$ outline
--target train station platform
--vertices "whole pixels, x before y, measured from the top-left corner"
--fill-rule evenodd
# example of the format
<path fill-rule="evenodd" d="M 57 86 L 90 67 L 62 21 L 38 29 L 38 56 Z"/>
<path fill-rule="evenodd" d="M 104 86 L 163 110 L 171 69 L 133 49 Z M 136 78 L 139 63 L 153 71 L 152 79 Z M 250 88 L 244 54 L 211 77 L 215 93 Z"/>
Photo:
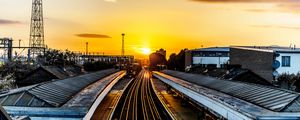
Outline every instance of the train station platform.
<path fill-rule="evenodd" d="M 218 114 L 222 117 L 228 119 L 241 120 L 254 119 L 269 120 L 274 119 L 278 120 L 283 119 L 300 119 L 300 94 L 295 92 L 277 88 L 254 84 L 225 80 L 220 80 L 215 78 L 197 74 L 191 74 L 182 72 L 166 70 L 159 72 L 154 72 L 154 76 L 191 99 L 206 107 L 208 109 Z"/>
<path fill-rule="evenodd" d="M 10 116 L 29 116 L 32 120 L 47 119 L 82 119 L 86 114 L 89 110 L 91 106 L 107 86 L 114 84 L 126 74 L 126 71 L 121 71 L 114 69 L 109 69 L 78 76 L 60 80 L 56 80 L 17 89 L 11 90 L 7 93 L 0 95 L 0 103 Z"/>

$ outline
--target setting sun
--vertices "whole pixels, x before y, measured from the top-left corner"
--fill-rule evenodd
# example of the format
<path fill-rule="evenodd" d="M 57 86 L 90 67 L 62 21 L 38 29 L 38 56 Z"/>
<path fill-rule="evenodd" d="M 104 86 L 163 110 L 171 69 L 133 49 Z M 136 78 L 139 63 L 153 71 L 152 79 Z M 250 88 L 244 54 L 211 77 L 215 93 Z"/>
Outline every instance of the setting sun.
<path fill-rule="evenodd" d="M 149 55 L 151 52 L 152 51 L 148 48 L 141 48 L 142 53 L 146 55 Z"/>

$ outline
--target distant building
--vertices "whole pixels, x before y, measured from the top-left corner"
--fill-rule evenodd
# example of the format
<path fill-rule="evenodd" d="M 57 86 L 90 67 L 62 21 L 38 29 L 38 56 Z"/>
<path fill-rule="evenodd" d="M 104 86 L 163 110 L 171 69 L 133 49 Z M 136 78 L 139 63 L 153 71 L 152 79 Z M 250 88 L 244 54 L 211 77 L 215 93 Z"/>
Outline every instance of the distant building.
<path fill-rule="evenodd" d="M 296 74 L 300 71 L 300 49 L 298 48 L 279 47 L 275 46 L 258 46 L 260 47 L 254 46 L 239 46 L 237 47 L 232 47 L 230 51 L 230 64 L 235 65 L 241 65 L 242 68 L 251 70 L 252 71 L 272 83 L 279 75 L 283 73 Z"/>
<path fill-rule="evenodd" d="M 13 48 L 12 50 L 13 40 L 10 38 L 0 38 L 0 48 L 1 46 L 4 51 L 3 55 L 1 55 L 1 61 L 5 61 L 6 62 L 7 60 L 10 61 L 12 60 L 12 52 Z"/>
<path fill-rule="evenodd" d="M 161 48 L 162 49 L 157 50 L 156 53 L 158 53 L 162 55 L 166 58 L 166 50 L 165 50 Z"/>
<path fill-rule="evenodd" d="M 81 64 L 85 63 L 83 62 L 92 61 L 98 61 L 110 63 L 120 63 L 118 62 L 133 63 L 134 61 L 134 56 L 130 55 L 126 55 L 122 56 L 120 55 L 82 55 L 81 57 L 83 60 Z"/>
<path fill-rule="evenodd" d="M 139 62 L 139 65 L 144 66 L 149 66 L 149 59 L 137 59 L 135 60 L 138 64 Z"/>
<path fill-rule="evenodd" d="M 229 51 L 230 51 L 229 47 L 213 47 L 209 48 L 205 48 L 190 50 L 185 53 L 185 66 L 188 67 L 194 67 L 198 66 L 203 67 L 214 66 L 212 67 L 220 68 L 224 67 L 224 65 L 229 63 Z"/>

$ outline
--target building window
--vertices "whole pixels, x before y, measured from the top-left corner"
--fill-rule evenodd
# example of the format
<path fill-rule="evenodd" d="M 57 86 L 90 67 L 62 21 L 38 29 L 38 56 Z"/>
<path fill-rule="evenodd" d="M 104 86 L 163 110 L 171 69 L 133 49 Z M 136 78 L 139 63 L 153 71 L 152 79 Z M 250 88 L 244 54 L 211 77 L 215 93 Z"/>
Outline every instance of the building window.
<path fill-rule="evenodd" d="M 221 52 L 213 51 L 197 51 L 192 53 L 193 57 L 229 57 L 229 52 L 225 52 L 219 51 Z"/>
<path fill-rule="evenodd" d="M 282 56 L 282 67 L 290 67 L 291 57 L 289 56 Z"/>

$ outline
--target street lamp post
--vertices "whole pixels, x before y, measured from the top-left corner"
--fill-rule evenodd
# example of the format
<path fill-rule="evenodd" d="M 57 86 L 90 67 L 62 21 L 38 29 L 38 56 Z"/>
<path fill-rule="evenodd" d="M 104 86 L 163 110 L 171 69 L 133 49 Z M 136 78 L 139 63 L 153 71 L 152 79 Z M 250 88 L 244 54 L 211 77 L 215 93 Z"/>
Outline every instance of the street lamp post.
<path fill-rule="evenodd" d="M 88 44 L 90 43 L 86 42 L 86 55 L 88 55 Z"/>

